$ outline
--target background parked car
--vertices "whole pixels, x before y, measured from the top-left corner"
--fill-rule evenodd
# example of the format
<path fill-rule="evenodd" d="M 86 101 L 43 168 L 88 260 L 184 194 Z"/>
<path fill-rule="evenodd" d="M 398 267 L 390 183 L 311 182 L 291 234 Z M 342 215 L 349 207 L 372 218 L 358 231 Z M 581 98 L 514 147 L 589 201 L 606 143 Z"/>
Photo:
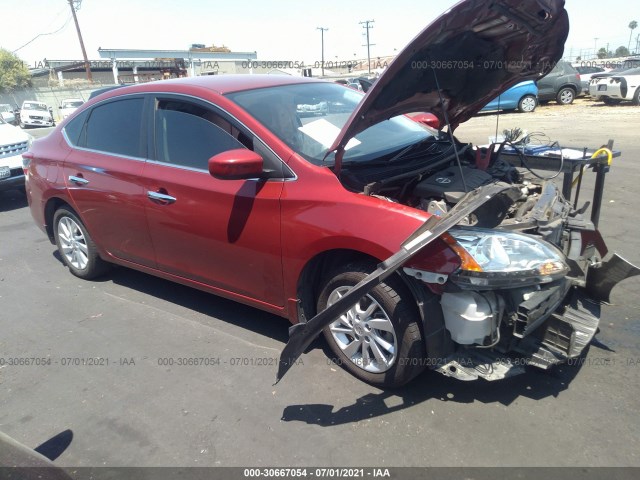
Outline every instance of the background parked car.
<path fill-rule="evenodd" d="M 640 60 L 637 61 L 627 60 L 617 67 L 606 72 L 597 73 L 592 75 L 589 83 L 590 91 L 591 89 L 591 85 L 597 84 L 600 79 L 604 78 L 608 78 L 613 76 L 620 75 L 632 69 L 640 68 Z"/>
<path fill-rule="evenodd" d="M 617 104 L 623 101 L 631 101 L 636 105 L 640 105 L 640 68 L 626 70 L 626 71 L 620 74 L 598 79 L 590 84 L 590 92 L 591 96 L 608 104 Z"/>
<path fill-rule="evenodd" d="M 0 191 L 18 188 L 24 188 L 25 182 L 24 172 L 22 168 L 22 154 L 27 151 L 32 141 L 32 137 L 15 126 L 8 124 L 0 115 Z"/>
<path fill-rule="evenodd" d="M 580 76 L 582 91 L 587 94 L 589 93 L 589 83 L 591 79 L 594 74 L 605 73 L 612 69 L 607 69 L 603 67 L 593 66 L 575 66 L 576 70 L 579 72 Z"/>
<path fill-rule="evenodd" d="M 525 81 L 515 85 L 497 97 L 479 111 L 502 110 L 518 110 L 521 112 L 533 112 L 538 104 L 537 98 L 538 88 L 534 81 Z"/>
<path fill-rule="evenodd" d="M 538 100 L 543 103 L 554 99 L 558 104 L 563 105 L 571 104 L 578 95 L 582 93 L 580 75 L 576 69 L 566 62 L 560 60 L 550 73 L 537 81 L 538 91 Z"/>
<path fill-rule="evenodd" d="M 24 128 L 28 126 L 54 126 L 55 124 L 50 108 L 48 107 L 46 103 L 35 101 L 24 101 L 20 111 L 20 120 L 19 118 L 20 127 Z"/>
<path fill-rule="evenodd" d="M 90 100 L 99 95 L 108 91 L 122 87 L 124 85 L 111 85 L 94 90 L 91 92 L 88 98 Z"/>
<path fill-rule="evenodd" d="M 8 104 L 0 104 L 0 117 L 2 117 L 5 121 L 6 122 L 13 125 L 17 125 L 17 121 L 12 107 Z"/>
<path fill-rule="evenodd" d="M 67 118 L 70 115 L 79 107 L 85 102 L 81 99 L 64 99 L 59 106 L 60 118 L 63 119 Z"/>

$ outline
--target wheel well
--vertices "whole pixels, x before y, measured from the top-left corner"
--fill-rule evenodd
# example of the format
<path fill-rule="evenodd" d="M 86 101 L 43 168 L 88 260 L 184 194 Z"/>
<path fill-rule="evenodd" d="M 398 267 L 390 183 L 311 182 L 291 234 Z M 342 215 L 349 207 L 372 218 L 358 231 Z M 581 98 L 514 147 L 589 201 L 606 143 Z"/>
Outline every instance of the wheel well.
<path fill-rule="evenodd" d="M 53 228 L 53 218 L 56 212 L 59 208 L 64 206 L 75 212 L 69 204 L 63 200 L 54 197 L 48 200 L 45 206 L 44 213 L 45 226 L 47 234 L 51 243 L 55 243 Z"/>
<path fill-rule="evenodd" d="M 341 264 L 358 262 L 376 264 L 380 262 L 379 259 L 355 250 L 338 249 L 323 252 L 312 258 L 304 267 L 298 281 L 297 290 L 297 296 L 300 301 L 299 319 L 303 321 L 309 320 L 317 313 L 316 302 L 322 288 L 327 275 L 339 265 Z"/>
<path fill-rule="evenodd" d="M 563 84 L 558 90 L 558 94 L 562 89 L 567 88 L 569 88 L 573 90 L 575 95 L 576 93 L 577 95 L 577 89 L 575 85 L 571 84 Z"/>
<path fill-rule="evenodd" d="M 341 249 L 322 252 L 310 260 L 303 269 L 298 282 L 297 291 L 297 297 L 300 301 L 298 315 L 299 321 L 304 322 L 309 320 L 317 314 L 317 299 L 329 273 L 339 265 L 345 263 L 361 262 L 377 265 L 381 260 L 361 252 L 352 250 Z M 416 304 L 420 319 L 420 329 L 425 339 L 428 355 L 432 357 L 432 361 L 440 361 L 452 352 L 454 347 L 450 337 L 444 326 L 444 319 L 439 302 L 439 297 L 426 291 L 424 287 L 411 279 L 400 270 L 396 274 L 406 286 Z"/>
<path fill-rule="evenodd" d="M 308 262 L 303 269 L 297 284 L 297 297 L 300 301 L 298 316 L 300 321 L 307 321 L 317 314 L 317 299 L 329 274 L 339 265 L 351 263 L 362 263 L 374 266 L 380 263 L 380 259 L 356 250 L 337 249 L 323 252 L 317 255 Z M 416 302 L 422 304 L 424 299 L 415 283 L 401 271 L 395 273 L 407 287 Z"/>

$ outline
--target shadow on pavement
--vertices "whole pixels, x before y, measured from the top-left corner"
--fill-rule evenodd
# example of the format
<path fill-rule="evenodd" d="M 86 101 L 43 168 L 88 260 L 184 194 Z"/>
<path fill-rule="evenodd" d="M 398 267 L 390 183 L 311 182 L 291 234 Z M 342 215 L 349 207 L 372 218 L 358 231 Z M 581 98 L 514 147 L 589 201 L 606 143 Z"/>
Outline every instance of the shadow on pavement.
<path fill-rule="evenodd" d="M 313 425 L 326 427 L 342 425 L 382 416 L 431 400 L 438 399 L 443 402 L 454 402 L 468 404 L 478 401 L 487 404 L 496 403 L 508 406 L 520 397 L 524 397 L 537 400 L 549 397 L 557 397 L 562 391 L 566 390 L 579 371 L 583 362 L 578 362 L 572 365 L 560 365 L 545 372 L 530 366 L 524 374 L 500 381 L 490 382 L 479 380 L 472 382 L 465 382 L 446 377 L 434 371 L 426 371 L 407 385 L 399 389 L 382 391 L 368 394 L 356 399 L 353 404 L 334 410 L 334 405 L 322 404 L 304 404 L 287 406 L 282 413 L 282 421 L 298 421 Z"/>
<path fill-rule="evenodd" d="M 0 212 L 5 212 L 20 209 L 28 206 L 27 198 L 23 190 L 17 189 L 12 189 L 14 190 L 0 191 Z"/>
<path fill-rule="evenodd" d="M 108 274 L 99 280 L 106 281 L 110 280 L 114 283 L 164 300 L 200 313 L 246 329 L 283 343 L 288 342 L 288 329 L 290 324 L 287 319 L 205 292 L 201 291 L 150 275 L 126 268 L 115 268 Z"/>

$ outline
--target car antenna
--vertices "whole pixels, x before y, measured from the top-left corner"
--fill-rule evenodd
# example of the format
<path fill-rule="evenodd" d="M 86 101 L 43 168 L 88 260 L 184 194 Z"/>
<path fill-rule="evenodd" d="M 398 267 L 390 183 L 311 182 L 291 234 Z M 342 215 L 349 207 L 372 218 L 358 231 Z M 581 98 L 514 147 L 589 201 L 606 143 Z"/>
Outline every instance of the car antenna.
<path fill-rule="evenodd" d="M 453 147 L 456 160 L 461 176 L 462 181 L 465 194 L 469 192 L 464 175 L 458 151 L 452 130 L 448 115 L 447 110 L 444 105 L 444 101 L 436 72 L 434 68 L 432 68 L 437 89 L 440 101 L 440 105 L 442 109 L 449 136 Z"/>

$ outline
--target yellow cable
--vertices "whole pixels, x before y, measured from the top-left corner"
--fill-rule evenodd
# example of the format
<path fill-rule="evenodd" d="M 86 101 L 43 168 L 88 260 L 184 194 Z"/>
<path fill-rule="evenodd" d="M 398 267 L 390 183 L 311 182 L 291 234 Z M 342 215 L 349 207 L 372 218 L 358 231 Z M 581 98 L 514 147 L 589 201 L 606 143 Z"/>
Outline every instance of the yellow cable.
<path fill-rule="evenodd" d="M 605 147 L 599 149 L 595 152 L 593 154 L 590 159 L 594 159 L 598 157 L 602 154 L 606 154 L 607 156 L 607 165 L 610 166 L 612 162 L 613 156 L 613 155 L 612 151 L 607 148 L 603 148 Z M 579 174 L 572 182 L 572 188 L 575 187 L 581 175 Z"/>

